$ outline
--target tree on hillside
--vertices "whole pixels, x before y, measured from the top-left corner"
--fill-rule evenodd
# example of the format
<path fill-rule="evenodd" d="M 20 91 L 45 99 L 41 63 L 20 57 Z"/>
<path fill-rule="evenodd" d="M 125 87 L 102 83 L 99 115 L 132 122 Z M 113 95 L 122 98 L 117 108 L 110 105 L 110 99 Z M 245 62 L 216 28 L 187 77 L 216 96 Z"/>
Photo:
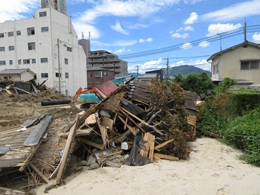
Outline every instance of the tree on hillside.
<path fill-rule="evenodd" d="M 174 77 L 176 78 L 172 81 L 179 83 L 180 86 L 185 90 L 195 92 L 202 98 L 200 99 L 204 99 L 204 98 L 209 92 L 209 91 L 213 90 L 214 86 L 214 85 L 209 76 L 204 72 L 200 74 L 192 73 L 190 74 L 185 77 L 181 77 L 183 76 L 179 74 Z"/>

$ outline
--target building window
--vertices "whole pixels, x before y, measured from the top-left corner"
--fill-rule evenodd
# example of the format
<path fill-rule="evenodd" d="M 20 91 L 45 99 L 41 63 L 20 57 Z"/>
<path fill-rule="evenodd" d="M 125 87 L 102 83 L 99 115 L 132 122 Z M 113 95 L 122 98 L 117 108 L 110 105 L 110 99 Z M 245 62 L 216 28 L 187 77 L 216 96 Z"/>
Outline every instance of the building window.
<path fill-rule="evenodd" d="M 95 82 L 95 86 L 101 85 L 100 84 L 100 82 Z"/>
<path fill-rule="evenodd" d="M 18 62 L 19 66 L 21 63 L 21 59 L 19 59 Z"/>
<path fill-rule="evenodd" d="M 67 72 L 65 72 L 65 78 L 69 78 L 69 73 Z"/>
<path fill-rule="evenodd" d="M 41 73 L 41 78 L 48 78 L 48 73 Z"/>
<path fill-rule="evenodd" d="M 61 77 L 61 73 L 57 73 L 56 71 L 55 76 L 57 77 Z"/>
<path fill-rule="evenodd" d="M 92 88 L 93 85 L 92 82 L 88 82 L 87 85 L 88 90 L 89 89 Z"/>
<path fill-rule="evenodd" d="M 35 50 L 35 42 L 30 42 L 32 43 L 28 43 L 28 50 Z"/>
<path fill-rule="evenodd" d="M 21 35 L 21 31 L 19 30 L 20 31 L 16 31 L 16 35 L 19 36 Z"/>
<path fill-rule="evenodd" d="M 24 59 L 23 62 L 23 64 L 30 64 L 30 59 Z"/>
<path fill-rule="evenodd" d="M 9 64 L 12 65 L 13 64 L 13 60 L 9 60 Z"/>
<path fill-rule="evenodd" d="M 103 76 L 107 76 L 107 72 L 102 73 L 105 75 Z"/>
<path fill-rule="evenodd" d="M 0 38 L 3 38 L 4 37 L 4 33 L 0 33 Z"/>
<path fill-rule="evenodd" d="M 46 11 L 42 12 L 39 12 L 39 17 L 43 17 L 47 16 L 47 15 Z"/>
<path fill-rule="evenodd" d="M 72 48 L 71 47 L 67 47 L 67 51 L 72 52 Z"/>
<path fill-rule="evenodd" d="M 35 64 L 36 63 L 36 59 L 32 59 L 32 64 Z"/>
<path fill-rule="evenodd" d="M 48 32 L 48 30 L 49 32 L 48 27 L 41 27 L 41 32 Z"/>
<path fill-rule="evenodd" d="M 9 46 L 9 51 L 10 51 L 14 50 L 14 46 Z"/>
<path fill-rule="evenodd" d="M 68 64 L 68 59 L 66 57 L 64 60 L 65 65 L 66 64 Z"/>
<path fill-rule="evenodd" d="M 95 77 L 101 77 L 101 72 L 99 71 L 97 72 L 95 72 Z"/>
<path fill-rule="evenodd" d="M 5 47 L 0 47 L 0 52 L 4 52 L 5 51 Z"/>
<path fill-rule="evenodd" d="M 48 63 L 48 58 L 41 58 L 41 63 Z"/>
<path fill-rule="evenodd" d="M 30 27 L 32 28 L 27 28 L 27 35 L 35 35 L 35 31 L 34 27 Z"/>
<path fill-rule="evenodd" d="M 12 37 L 14 34 L 13 32 L 8 32 L 8 37 Z"/>
<path fill-rule="evenodd" d="M 240 65 L 241 70 L 255 70 L 259 69 L 259 61 L 253 60 L 255 61 L 241 61 L 241 67 Z"/>
<path fill-rule="evenodd" d="M 218 68 L 218 64 L 216 65 L 214 65 L 213 68 L 213 74 L 218 74 L 218 70 L 219 72 Z"/>
<path fill-rule="evenodd" d="M 6 65 L 6 61 L 2 60 L 4 61 L 0 61 L 0 65 Z"/>
<path fill-rule="evenodd" d="M 92 77 L 92 73 L 87 73 L 87 77 Z"/>

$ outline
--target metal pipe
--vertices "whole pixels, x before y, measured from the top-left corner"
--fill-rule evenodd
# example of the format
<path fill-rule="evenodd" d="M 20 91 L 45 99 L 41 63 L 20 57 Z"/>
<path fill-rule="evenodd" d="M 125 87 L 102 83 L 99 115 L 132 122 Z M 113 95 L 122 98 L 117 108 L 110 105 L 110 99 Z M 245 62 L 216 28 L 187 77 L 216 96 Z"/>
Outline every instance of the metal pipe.
<path fill-rule="evenodd" d="M 68 104 L 72 101 L 70 100 L 61 100 L 57 101 L 47 101 L 43 102 L 45 101 L 41 102 L 41 106 L 55 105 L 62 104 Z"/>

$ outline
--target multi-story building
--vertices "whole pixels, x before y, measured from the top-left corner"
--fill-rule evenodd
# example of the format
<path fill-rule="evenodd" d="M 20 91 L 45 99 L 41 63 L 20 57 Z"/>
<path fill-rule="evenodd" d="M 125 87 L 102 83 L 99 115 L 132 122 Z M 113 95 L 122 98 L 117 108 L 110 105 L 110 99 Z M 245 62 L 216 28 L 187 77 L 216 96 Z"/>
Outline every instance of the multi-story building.
<path fill-rule="evenodd" d="M 90 68 L 97 68 L 97 67 L 106 69 L 114 71 L 115 75 L 115 77 L 127 76 L 127 71 L 128 67 L 127 62 L 120 59 L 119 59 L 117 55 L 104 50 L 98 50 L 94 51 L 89 51 L 89 54 L 87 58 L 87 67 Z"/>
<path fill-rule="evenodd" d="M 45 80 L 47 80 L 45 83 L 48 88 L 55 88 L 62 93 L 73 96 L 79 87 L 87 87 L 87 80 L 86 55 L 81 45 L 78 44 L 78 38 L 75 30 L 71 22 L 70 17 L 66 15 L 66 0 L 42 0 L 42 9 L 36 10 L 35 15 L 31 18 L 21 20 L 7 21 L 0 23 L 0 70 L 11 69 L 29 69 L 35 73 L 36 73 L 36 82 L 41 83 Z"/>

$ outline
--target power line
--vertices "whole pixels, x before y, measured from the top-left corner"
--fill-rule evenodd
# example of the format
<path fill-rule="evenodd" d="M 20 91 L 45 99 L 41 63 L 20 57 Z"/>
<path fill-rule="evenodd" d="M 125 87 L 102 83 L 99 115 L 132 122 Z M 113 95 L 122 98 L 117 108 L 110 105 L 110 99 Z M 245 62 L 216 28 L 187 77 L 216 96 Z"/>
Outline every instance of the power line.
<path fill-rule="evenodd" d="M 179 44 L 162 48 L 158 49 L 150 50 L 136 53 L 124 55 L 120 56 L 121 59 L 133 58 L 146 56 L 155 54 L 164 53 L 166 52 L 180 50 L 181 48 L 185 43 L 181 43 L 183 44 Z M 239 35 L 243 34 L 244 32 L 244 31 L 243 27 L 238 28 L 238 29 L 222 33 L 221 34 L 221 39 L 225 39 Z M 214 35 L 209 37 L 199 39 L 192 41 L 188 42 L 192 45 L 198 45 L 203 41 L 212 42 L 219 41 L 219 37 L 218 35 Z M 252 26 L 247 26 L 247 32 L 255 32 L 256 30 L 260 30 L 260 25 L 254 25 Z"/>

